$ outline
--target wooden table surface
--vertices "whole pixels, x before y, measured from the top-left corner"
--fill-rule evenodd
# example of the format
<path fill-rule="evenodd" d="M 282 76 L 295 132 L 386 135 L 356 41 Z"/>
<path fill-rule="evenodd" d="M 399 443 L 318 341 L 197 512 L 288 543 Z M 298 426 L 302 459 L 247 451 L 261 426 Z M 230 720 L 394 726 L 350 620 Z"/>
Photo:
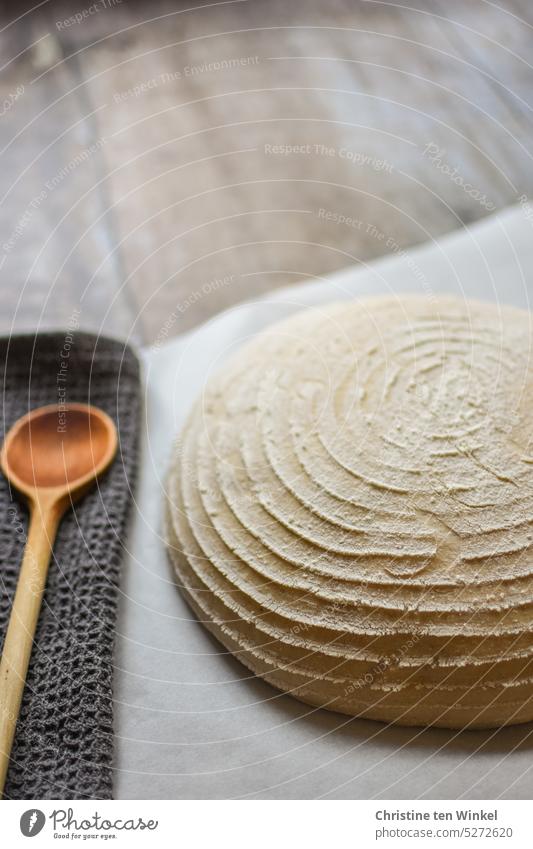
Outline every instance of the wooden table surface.
<path fill-rule="evenodd" d="M 0 272 L 2 279 L 2 331 L 64 324 L 130 336 L 148 344 L 190 328 L 227 306 L 285 283 L 312 279 L 353 263 L 364 263 L 459 228 L 533 193 L 532 142 L 532 81 L 533 5 L 527 0 L 411 0 L 407 3 L 353 0 L 235 0 L 215 2 L 80 0 L 76 3 L 41 2 L 32 12 L 15 2 L 1 11 L 0 144 L 2 158 Z"/>

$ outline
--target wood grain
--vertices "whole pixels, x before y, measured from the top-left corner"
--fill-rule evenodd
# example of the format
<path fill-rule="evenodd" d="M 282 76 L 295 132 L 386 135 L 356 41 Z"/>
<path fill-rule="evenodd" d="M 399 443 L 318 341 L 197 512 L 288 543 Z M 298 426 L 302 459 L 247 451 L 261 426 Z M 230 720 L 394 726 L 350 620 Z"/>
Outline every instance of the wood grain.
<path fill-rule="evenodd" d="M 2 72 L 2 96 L 7 97 L 22 81 L 25 91 L 1 119 L 4 182 L 1 222 L 7 240 L 47 181 L 68 171 L 31 213 L 0 269 L 11 306 L 2 321 L 7 330 L 20 295 L 16 323 L 65 323 L 81 301 L 80 322 L 151 342 L 194 326 L 221 309 L 282 284 L 313 278 L 353 263 L 363 263 L 471 223 L 533 191 L 531 160 L 531 68 L 528 60 L 532 18 L 530 5 L 513 0 L 502 3 L 382 2 L 248 0 L 210 5 L 121 2 L 66 27 L 70 3 L 47 3 L 0 33 L 6 57 L 15 57 Z M 14 17 L 13 7 L 4 12 L 4 25 Z"/>

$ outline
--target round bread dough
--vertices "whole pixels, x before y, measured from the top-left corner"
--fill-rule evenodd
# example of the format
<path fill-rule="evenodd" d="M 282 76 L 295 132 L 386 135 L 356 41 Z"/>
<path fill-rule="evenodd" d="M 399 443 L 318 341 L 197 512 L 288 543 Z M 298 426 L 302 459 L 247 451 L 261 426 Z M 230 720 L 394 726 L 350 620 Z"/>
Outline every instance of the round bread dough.
<path fill-rule="evenodd" d="M 169 551 L 182 590 L 199 619 L 248 669 L 304 702 L 348 714 L 407 725 L 483 728 L 533 720 L 533 448 L 531 442 L 533 391 L 531 314 L 510 308 L 430 295 L 349 301 L 305 311 L 268 329 L 238 351 L 211 380 L 192 411 L 174 453 L 168 480 L 166 528 Z"/>

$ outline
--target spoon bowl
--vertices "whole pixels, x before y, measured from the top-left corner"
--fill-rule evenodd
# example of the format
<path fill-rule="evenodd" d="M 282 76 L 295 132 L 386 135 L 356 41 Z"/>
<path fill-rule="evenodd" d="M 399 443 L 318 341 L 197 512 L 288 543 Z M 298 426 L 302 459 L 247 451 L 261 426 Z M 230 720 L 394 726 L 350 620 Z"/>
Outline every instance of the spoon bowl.
<path fill-rule="evenodd" d="M 98 408 L 82 404 L 71 404 L 67 406 L 51 405 L 34 410 L 18 420 L 8 433 L 1 454 L 0 465 L 5 475 L 18 490 L 33 501 L 42 489 L 49 498 L 82 494 L 87 483 L 91 483 L 108 466 L 116 452 L 117 444 L 116 428 L 108 415 Z"/>

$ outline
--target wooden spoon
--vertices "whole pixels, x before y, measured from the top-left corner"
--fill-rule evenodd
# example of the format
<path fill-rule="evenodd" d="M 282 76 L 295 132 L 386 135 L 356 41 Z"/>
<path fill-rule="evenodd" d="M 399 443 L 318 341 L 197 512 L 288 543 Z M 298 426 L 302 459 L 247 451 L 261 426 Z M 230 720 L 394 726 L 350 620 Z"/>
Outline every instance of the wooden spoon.
<path fill-rule="evenodd" d="M 93 486 L 97 478 L 111 463 L 117 448 L 117 433 L 113 421 L 99 408 L 81 404 L 43 406 L 34 410 L 17 421 L 6 435 L 0 458 L 1 469 L 14 487 L 26 497 L 30 511 L 30 525 L 23 559 L 0 664 L 0 795 L 2 795 L 30 657 L 53 545 L 60 521 L 67 508 Z"/>

